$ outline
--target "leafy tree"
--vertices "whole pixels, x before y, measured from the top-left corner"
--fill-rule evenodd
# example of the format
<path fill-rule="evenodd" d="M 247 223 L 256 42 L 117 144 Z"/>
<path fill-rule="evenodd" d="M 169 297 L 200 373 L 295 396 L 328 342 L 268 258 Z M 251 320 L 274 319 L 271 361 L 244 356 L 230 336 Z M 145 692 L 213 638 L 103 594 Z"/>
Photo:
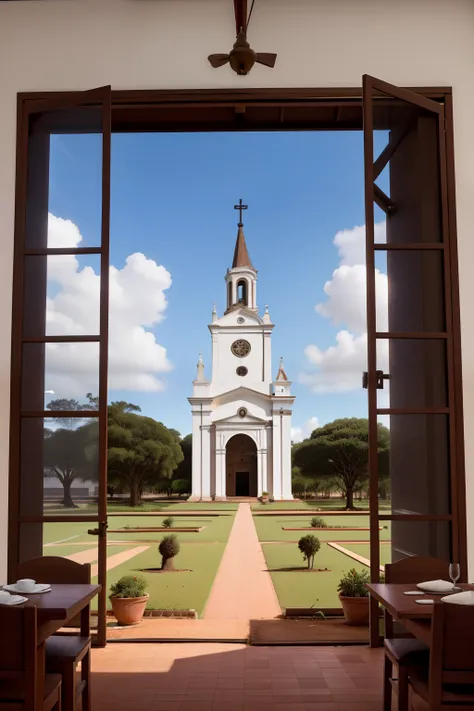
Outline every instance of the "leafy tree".
<path fill-rule="evenodd" d="M 158 547 L 160 553 L 162 557 L 162 561 L 161 570 L 166 571 L 175 570 L 173 558 L 180 553 L 180 544 L 176 535 L 174 533 L 163 537 Z"/>
<path fill-rule="evenodd" d="M 353 498 L 355 489 L 368 477 L 368 420 L 361 418 L 342 418 L 314 430 L 310 437 L 294 447 L 293 454 L 294 464 L 300 468 L 303 475 L 335 479 L 346 498 L 346 510 L 354 510 Z M 378 450 L 381 455 L 379 459 L 379 474 L 386 477 L 387 473 L 388 456 L 383 456 L 389 451 L 389 429 L 378 423 Z"/>
<path fill-rule="evenodd" d="M 317 537 L 312 534 L 301 537 L 298 543 L 298 547 L 300 551 L 303 555 L 304 560 L 307 561 L 308 569 L 313 569 L 314 565 L 314 558 L 316 554 L 320 549 L 320 541 Z"/>
<path fill-rule="evenodd" d="M 180 497 L 185 494 L 190 493 L 190 481 L 183 479 L 173 479 L 171 486 L 173 493 L 176 493 Z"/>
<path fill-rule="evenodd" d="M 172 487 L 175 492 L 179 494 L 189 493 L 191 490 L 192 466 L 192 434 L 189 434 L 180 440 L 180 446 L 182 451 L 183 457 L 175 471 L 173 477 L 173 485 L 175 481 L 186 481 L 187 483 L 186 487 L 183 491 L 183 485 L 181 485 L 176 488 Z"/>
<path fill-rule="evenodd" d="M 130 506 L 137 506 L 146 486 L 156 486 L 163 481 L 171 481 L 173 473 L 183 457 L 182 450 L 174 435 L 162 424 L 148 417 L 138 414 L 139 408 L 132 404 L 124 402 L 114 402 L 109 406 L 108 437 L 109 446 L 108 455 L 108 465 L 109 483 L 113 484 L 115 480 L 126 483 L 130 491 Z"/>
<path fill-rule="evenodd" d="M 46 476 L 54 476 L 59 480 L 64 489 L 63 506 L 67 508 L 77 508 L 73 501 L 71 494 L 71 487 L 75 479 L 96 479 L 98 475 L 97 449 L 98 441 L 98 426 L 96 420 L 73 429 L 65 427 L 45 430 L 44 449 L 44 464 Z"/>

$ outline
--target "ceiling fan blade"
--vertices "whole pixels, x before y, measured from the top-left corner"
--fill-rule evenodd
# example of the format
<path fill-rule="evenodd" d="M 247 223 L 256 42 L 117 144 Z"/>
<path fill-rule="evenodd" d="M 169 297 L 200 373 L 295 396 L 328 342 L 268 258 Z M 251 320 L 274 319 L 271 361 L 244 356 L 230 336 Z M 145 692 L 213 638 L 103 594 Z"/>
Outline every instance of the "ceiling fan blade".
<path fill-rule="evenodd" d="M 263 65 L 273 68 L 275 65 L 277 57 L 277 54 L 267 53 L 256 53 L 256 62 Z"/>
<path fill-rule="evenodd" d="M 217 68 L 222 66 L 229 62 L 229 54 L 213 54 L 208 56 L 208 60 L 213 68 Z"/>

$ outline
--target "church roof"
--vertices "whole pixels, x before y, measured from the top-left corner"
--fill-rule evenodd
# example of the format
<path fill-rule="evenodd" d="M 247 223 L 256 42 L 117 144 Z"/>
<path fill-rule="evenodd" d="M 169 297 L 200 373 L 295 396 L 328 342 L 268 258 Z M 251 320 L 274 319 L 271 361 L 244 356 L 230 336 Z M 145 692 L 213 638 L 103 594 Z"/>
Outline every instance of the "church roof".
<path fill-rule="evenodd" d="M 245 267 L 249 267 L 252 269 L 254 269 L 249 255 L 243 230 L 243 225 L 239 222 L 238 231 L 232 264 L 232 268 Z"/>

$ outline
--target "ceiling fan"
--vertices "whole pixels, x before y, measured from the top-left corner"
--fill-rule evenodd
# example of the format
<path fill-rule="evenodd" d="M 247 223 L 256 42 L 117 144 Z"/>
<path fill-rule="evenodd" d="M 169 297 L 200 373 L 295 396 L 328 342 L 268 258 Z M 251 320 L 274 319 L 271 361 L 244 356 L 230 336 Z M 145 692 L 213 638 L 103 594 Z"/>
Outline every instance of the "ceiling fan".
<path fill-rule="evenodd" d="M 247 32 L 254 6 L 255 0 L 252 1 L 250 12 L 247 18 L 247 0 L 234 0 L 234 10 L 236 26 L 236 40 L 230 53 L 226 54 L 213 54 L 209 55 L 208 60 L 213 68 L 217 68 L 229 63 L 231 68 L 239 75 L 245 75 L 249 73 L 255 63 L 258 63 L 271 68 L 275 66 L 277 55 L 272 53 L 258 53 L 253 50 L 247 40 Z"/>

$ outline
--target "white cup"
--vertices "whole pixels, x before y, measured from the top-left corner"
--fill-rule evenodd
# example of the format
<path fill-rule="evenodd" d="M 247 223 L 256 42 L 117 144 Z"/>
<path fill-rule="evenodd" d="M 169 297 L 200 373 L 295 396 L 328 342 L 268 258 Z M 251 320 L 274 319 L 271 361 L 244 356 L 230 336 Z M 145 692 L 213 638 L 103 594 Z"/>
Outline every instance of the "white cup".
<path fill-rule="evenodd" d="M 20 591 L 26 593 L 31 592 L 35 589 L 36 583 L 36 581 L 32 579 L 21 579 L 16 582 L 16 588 Z"/>

